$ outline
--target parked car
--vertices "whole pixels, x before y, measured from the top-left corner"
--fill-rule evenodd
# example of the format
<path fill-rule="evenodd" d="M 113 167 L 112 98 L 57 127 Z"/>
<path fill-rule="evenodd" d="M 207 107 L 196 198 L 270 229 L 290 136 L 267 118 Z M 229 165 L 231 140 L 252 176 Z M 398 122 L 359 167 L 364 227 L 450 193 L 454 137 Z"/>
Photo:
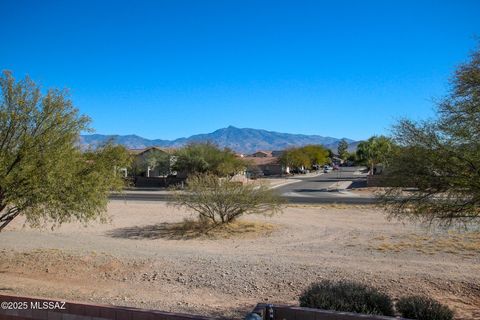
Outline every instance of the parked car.
<path fill-rule="evenodd" d="M 333 169 L 331 166 L 327 165 L 326 164 L 323 168 L 323 172 L 326 173 L 331 172 Z"/>

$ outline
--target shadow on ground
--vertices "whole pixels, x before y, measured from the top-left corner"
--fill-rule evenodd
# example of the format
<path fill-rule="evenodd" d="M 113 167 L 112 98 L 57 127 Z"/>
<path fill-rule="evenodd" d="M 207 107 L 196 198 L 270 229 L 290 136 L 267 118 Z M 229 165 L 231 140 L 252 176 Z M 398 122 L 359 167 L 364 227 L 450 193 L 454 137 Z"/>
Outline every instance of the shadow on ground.
<path fill-rule="evenodd" d="M 303 188 L 301 189 L 295 189 L 292 191 L 302 193 L 319 192 L 328 192 L 328 189 L 325 188 L 321 189 L 309 189 Z"/>
<path fill-rule="evenodd" d="M 137 239 L 153 239 L 186 240 L 204 237 L 206 234 L 206 230 L 194 228 L 187 228 L 181 223 L 161 223 L 153 225 L 137 226 L 114 229 L 106 234 L 114 238 Z"/>
<path fill-rule="evenodd" d="M 347 189 L 365 188 L 368 186 L 366 180 L 355 180 L 357 181 L 353 181 L 352 183 Z"/>
<path fill-rule="evenodd" d="M 295 189 L 292 191 L 299 193 L 333 193 L 338 192 L 338 188 L 337 190 L 334 185 L 330 188 L 316 189 Z"/>
<path fill-rule="evenodd" d="M 267 223 L 257 222 L 239 221 L 231 223 L 227 225 L 206 226 L 196 221 L 191 221 L 187 220 L 183 222 L 173 223 L 162 223 L 151 225 L 120 228 L 109 231 L 105 235 L 115 238 L 119 238 L 136 240 L 147 239 L 153 240 L 157 239 L 178 240 L 203 239 L 213 239 L 224 238 L 241 237 L 251 235 L 263 235 L 271 233 L 277 226 Z"/>
<path fill-rule="evenodd" d="M 343 177 L 338 178 L 334 177 L 330 177 L 332 178 L 322 179 L 311 180 L 311 182 L 328 182 L 345 181 L 356 181 L 367 180 L 364 178 L 357 178 L 347 177 L 343 178 Z"/>

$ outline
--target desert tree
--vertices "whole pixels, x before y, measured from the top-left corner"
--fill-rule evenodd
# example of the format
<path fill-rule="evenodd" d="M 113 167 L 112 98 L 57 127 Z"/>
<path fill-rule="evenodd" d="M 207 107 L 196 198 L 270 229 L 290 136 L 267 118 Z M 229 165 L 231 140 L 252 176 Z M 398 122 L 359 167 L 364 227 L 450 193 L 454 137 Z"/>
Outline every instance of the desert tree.
<path fill-rule="evenodd" d="M 65 91 L 51 89 L 43 93 L 37 85 L 28 78 L 17 82 L 10 72 L 4 72 L 0 80 L 0 231 L 18 216 L 24 216 L 29 225 L 38 226 L 45 222 L 50 222 L 54 225 L 76 220 L 84 223 L 96 219 L 105 220 L 109 192 L 122 189 L 123 181 L 118 170 L 128 164 L 128 154 L 124 148 L 109 143 L 94 150 L 82 151 L 79 146 L 80 132 L 88 130 L 89 118 L 80 114 L 74 106 Z"/>
<path fill-rule="evenodd" d="M 202 143 L 198 142 L 189 144 L 175 152 L 175 164 L 173 165 L 173 169 L 178 172 L 183 172 L 188 176 L 198 174 L 208 173 L 223 177 L 232 176 L 239 172 L 243 171 L 247 166 L 247 164 L 231 150 L 227 148 L 221 149 L 213 143 L 206 142 Z"/>
<path fill-rule="evenodd" d="M 165 177 L 170 173 L 171 169 L 171 155 L 164 151 L 153 148 L 148 153 L 145 157 L 143 170 L 147 173 L 149 169 L 153 171 L 156 167 L 160 175 Z"/>
<path fill-rule="evenodd" d="M 395 146 L 390 137 L 382 136 L 371 136 L 368 140 L 360 142 L 357 147 L 356 155 L 359 162 L 365 164 L 369 167 L 370 173 L 373 173 L 375 166 L 378 164 L 388 165 L 388 162 L 391 157 L 390 156 Z"/>
<path fill-rule="evenodd" d="M 357 164 L 362 165 L 368 165 L 367 154 L 368 145 L 367 141 L 361 141 L 357 146 L 355 153 L 356 161 L 357 159 Z"/>
<path fill-rule="evenodd" d="M 358 161 L 357 158 L 357 156 L 355 152 L 349 152 L 347 157 L 346 160 L 350 162 L 355 163 Z"/>
<path fill-rule="evenodd" d="M 187 186 L 185 190 L 181 190 L 174 192 L 171 204 L 175 206 L 186 208 L 198 214 L 199 221 L 205 224 L 214 226 L 232 222 L 243 215 L 248 214 L 257 214 L 272 215 L 281 211 L 283 202 L 279 195 L 265 185 L 244 184 L 237 182 L 211 174 L 197 174 L 190 176 L 187 180 Z"/>
<path fill-rule="evenodd" d="M 390 159 L 389 166 L 384 176 L 385 182 L 393 186 L 381 199 L 383 204 L 393 216 L 402 218 L 406 217 L 432 223 L 448 226 L 455 222 L 479 222 L 480 212 L 480 49 L 471 54 L 471 60 L 459 66 L 451 81 L 451 89 L 448 95 L 437 103 L 437 117 L 429 121 L 416 122 L 406 119 L 399 121 L 392 132 L 399 147 Z M 407 193 L 404 188 L 409 188 Z"/>
<path fill-rule="evenodd" d="M 285 150 L 282 154 L 280 158 L 280 162 L 285 166 L 293 168 L 307 168 L 311 165 L 311 161 L 309 156 L 299 148 L 292 148 Z"/>
<path fill-rule="evenodd" d="M 319 145 L 309 145 L 301 147 L 292 148 L 285 150 L 280 158 L 280 162 L 284 165 L 294 168 L 312 168 L 316 165 L 321 165 L 327 162 L 329 153 L 327 149 Z"/>
<path fill-rule="evenodd" d="M 314 166 L 318 165 L 322 165 L 328 162 L 328 157 L 329 153 L 328 153 L 327 149 L 320 145 L 307 145 L 300 148 L 300 152 L 304 153 L 307 157 L 308 157 L 309 161 L 308 167 L 311 168 Z"/>
<path fill-rule="evenodd" d="M 346 139 L 341 139 L 338 144 L 337 149 L 337 153 L 338 155 L 342 160 L 346 160 L 349 154 L 348 151 L 348 141 L 347 143 Z"/>

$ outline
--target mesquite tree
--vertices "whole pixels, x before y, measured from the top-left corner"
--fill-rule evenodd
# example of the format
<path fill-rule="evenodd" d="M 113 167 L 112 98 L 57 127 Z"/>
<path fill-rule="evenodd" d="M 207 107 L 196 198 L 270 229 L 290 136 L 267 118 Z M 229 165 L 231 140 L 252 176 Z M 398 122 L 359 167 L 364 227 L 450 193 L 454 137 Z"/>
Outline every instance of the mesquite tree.
<path fill-rule="evenodd" d="M 285 166 L 288 166 L 294 168 L 313 168 L 314 166 L 321 165 L 325 164 L 329 159 L 329 151 L 322 146 L 318 145 L 306 145 L 306 146 L 295 148 L 291 148 L 284 151 L 280 158 L 280 162 Z"/>
<path fill-rule="evenodd" d="M 394 137 L 398 147 L 392 155 L 384 177 L 389 184 L 398 187 L 389 189 L 386 195 L 382 197 L 383 203 L 393 216 L 410 218 L 447 225 L 456 222 L 479 222 L 480 214 L 480 49 L 473 53 L 469 62 L 460 66 L 456 71 L 452 81 L 452 87 L 449 95 L 437 104 L 438 116 L 434 120 L 419 122 L 408 120 L 401 120 L 395 128 Z M 405 191 L 405 187 L 413 188 Z"/>
<path fill-rule="evenodd" d="M 187 180 L 187 186 L 185 190 L 177 191 L 174 196 L 172 204 L 176 206 L 187 208 L 197 213 L 201 222 L 215 225 L 233 222 L 236 219 L 245 214 L 258 214 L 271 215 L 281 211 L 283 202 L 279 196 L 272 190 L 266 186 L 262 185 L 244 184 L 232 181 L 227 178 L 221 178 L 212 174 L 191 175 Z"/>
<path fill-rule="evenodd" d="M 17 82 L 9 72 L 4 72 L 0 79 L 1 94 L 0 99 L 0 231 L 15 218 L 22 214 L 30 225 L 38 226 L 45 222 L 50 222 L 54 225 L 69 221 L 76 220 L 84 223 L 99 218 L 104 220 L 109 191 L 120 190 L 123 184 L 122 176 L 116 171 L 128 163 L 128 154 L 124 148 L 107 144 L 95 150 L 82 152 L 78 146 L 80 133 L 88 128 L 89 118 L 80 114 L 67 97 L 64 91 L 50 89 L 43 94 L 38 86 L 28 78 Z"/>
<path fill-rule="evenodd" d="M 241 158 L 237 157 L 233 151 L 227 148 L 222 149 L 215 145 L 209 142 L 202 143 L 198 142 L 193 142 L 177 150 L 174 155 L 176 159 L 172 169 L 188 176 L 199 174 L 203 174 L 208 173 L 223 177 L 232 176 L 246 169 L 248 164 Z"/>

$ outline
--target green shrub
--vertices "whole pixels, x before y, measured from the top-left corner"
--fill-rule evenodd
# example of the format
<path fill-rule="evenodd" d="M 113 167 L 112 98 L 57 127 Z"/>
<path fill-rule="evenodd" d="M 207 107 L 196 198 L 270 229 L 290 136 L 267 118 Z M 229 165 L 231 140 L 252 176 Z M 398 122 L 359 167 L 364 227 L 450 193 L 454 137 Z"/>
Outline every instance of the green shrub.
<path fill-rule="evenodd" d="M 187 180 L 187 186 L 185 190 L 176 191 L 172 199 L 172 205 L 188 209 L 198 213 L 200 222 L 207 226 L 212 226 L 234 222 L 238 218 L 246 214 L 255 214 L 272 215 L 282 211 L 284 201 L 276 192 L 265 185 L 244 184 L 225 178 L 221 178 L 212 174 L 201 174 L 197 175 L 191 175 Z"/>
<path fill-rule="evenodd" d="M 379 315 L 385 315 L 390 316 L 394 315 L 392 300 L 385 294 L 372 287 L 353 282 L 345 281 L 334 282 L 327 280 L 322 281 L 311 285 L 308 289 L 303 292 L 299 299 L 300 306 L 314 308 L 330 310 L 352 312 Z"/>
<path fill-rule="evenodd" d="M 399 300 L 396 305 L 397 310 L 403 317 L 412 319 L 425 320 L 448 320 L 453 319 L 454 312 L 446 306 L 441 304 L 435 300 L 427 297 L 419 296 L 407 296 L 409 297 L 404 297 Z"/>

